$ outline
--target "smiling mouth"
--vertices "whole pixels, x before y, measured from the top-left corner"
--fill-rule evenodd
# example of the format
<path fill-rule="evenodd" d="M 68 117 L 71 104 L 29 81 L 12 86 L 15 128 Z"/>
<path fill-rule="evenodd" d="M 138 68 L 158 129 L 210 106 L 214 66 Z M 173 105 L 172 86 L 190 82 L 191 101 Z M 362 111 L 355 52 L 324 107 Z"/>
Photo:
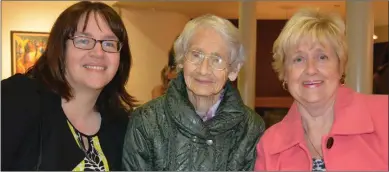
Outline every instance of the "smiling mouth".
<path fill-rule="evenodd" d="M 205 84 L 212 84 L 213 82 L 209 80 L 205 80 L 195 79 L 198 83 Z"/>
<path fill-rule="evenodd" d="M 313 81 L 305 81 L 303 82 L 303 86 L 309 88 L 314 88 L 319 86 L 325 81 L 319 80 L 315 80 Z"/>
<path fill-rule="evenodd" d="M 83 65 L 84 68 L 94 70 L 101 71 L 106 70 L 106 67 L 101 66 L 89 65 Z"/>

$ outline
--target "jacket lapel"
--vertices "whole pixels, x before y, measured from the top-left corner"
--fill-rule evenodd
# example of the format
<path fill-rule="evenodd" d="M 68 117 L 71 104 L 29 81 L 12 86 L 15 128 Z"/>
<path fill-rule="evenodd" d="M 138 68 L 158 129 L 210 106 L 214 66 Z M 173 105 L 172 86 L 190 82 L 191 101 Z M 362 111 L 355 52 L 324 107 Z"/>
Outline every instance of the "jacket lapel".
<path fill-rule="evenodd" d="M 365 104 L 365 100 L 360 98 L 358 94 L 351 89 L 344 86 L 341 86 L 338 90 L 337 97 L 334 108 L 335 112 L 335 117 L 333 126 L 331 132 L 332 134 L 345 135 L 350 135 L 370 133 L 374 132 L 374 127 L 373 122 L 371 118 L 370 111 L 366 108 Z"/>
<path fill-rule="evenodd" d="M 303 130 L 301 118 L 297 108 L 297 102 L 295 101 L 290 108 L 287 114 L 282 121 L 277 125 L 280 125 L 279 129 L 275 132 L 278 133 L 274 138 L 272 148 L 271 146 L 269 150 L 270 154 L 275 154 L 279 153 L 296 145 L 300 143 L 304 144 L 304 132 Z"/>
<path fill-rule="evenodd" d="M 244 118 L 245 107 L 241 99 L 237 90 L 233 88 L 231 83 L 227 82 L 224 89 L 225 89 L 224 96 L 216 112 L 214 117 L 208 121 L 204 122 L 202 120 L 196 113 L 194 107 L 189 100 L 184 79 L 183 73 L 180 71 L 176 79 L 172 80 L 167 91 L 166 98 L 165 107 L 166 105 L 167 114 L 171 116 L 176 125 L 181 129 L 187 132 L 192 135 L 196 135 L 202 138 L 207 138 L 209 134 L 214 135 L 224 132 L 234 127 L 240 123 Z"/>
<path fill-rule="evenodd" d="M 61 98 L 56 94 L 48 90 L 42 90 L 42 88 L 40 93 L 42 97 L 41 99 L 43 104 L 41 113 L 43 118 L 42 135 L 43 136 L 42 141 L 42 162 L 41 169 L 44 170 L 72 170 L 79 163 L 80 163 L 84 156 L 83 152 L 79 149 L 67 125 L 66 121 L 67 119 L 61 107 Z"/>
<path fill-rule="evenodd" d="M 215 114 L 214 118 L 206 122 L 207 126 L 209 126 L 211 134 L 217 135 L 218 133 L 222 133 L 226 131 L 230 130 L 238 125 L 245 119 L 246 111 L 246 107 L 243 102 L 239 94 L 238 90 L 233 87 L 231 83 L 232 82 L 227 81 L 227 82 L 224 89 L 225 89 L 223 100 L 221 102 Z"/>
<path fill-rule="evenodd" d="M 329 134 L 336 135 L 348 135 L 368 133 L 374 132 L 374 128 L 373 123 L 368 111 L 364 106 L 359 106 L 364 104 L 364 100 L 356 98 L 358 94 L 346 87 L 342 86 L 338 88 L 335 102 L 334 107 L 334 113 L 335 119 L 331 130 Z M 295 101 L 292 105 L 284 119 L 280 122 L 280 126 L 278 131 L 279 135 L 276 136 L 273 142 L 273 146 L 270 148 L 270 152 L 273 154 L 279 153 L 285 150 L 290 148 L 295 145 L 300 143 L 305 145 L 304 137 L 304 133 L 302 125 L 301 116 L 297 108 L 297 102 Z"/>

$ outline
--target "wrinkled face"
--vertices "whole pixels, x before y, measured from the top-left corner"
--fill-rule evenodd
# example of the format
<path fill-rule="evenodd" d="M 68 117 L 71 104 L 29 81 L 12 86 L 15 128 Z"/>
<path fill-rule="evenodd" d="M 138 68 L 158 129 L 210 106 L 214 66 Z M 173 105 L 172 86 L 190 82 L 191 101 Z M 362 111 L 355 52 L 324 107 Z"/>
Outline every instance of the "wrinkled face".
<path fill-rule="evenodd" d="M 286 55 L 285 68 L 285 80 L 288 84 L 288 89 L 291 94 L 298 102 L 305 103 L 317 103 L 326 102 L 334 99 L 336 91 L 340 83 L 341 74 L 339 68 L 339 59 L 331 45 L 328 43 L 321 44 L 317 42 L 313 42 L 308 39 L 303 39 L 300 44 L 293 48 L 290 48 Z"/>
<path fill-rule="evenodd" d="M 183 69 L 185 81 L 188 89 L 198 96 L 210 96 L 218 94 L 224 86 L 228 78 L 235 80 L 237 76 L 237 72 L 229 72 L 230 68 L 230 51 L 227 42 L 223 39 L 221 35 L 211 28 L 199 28 L 194 34 L 191 39 L 188 52 L 185 57 L 185 60 L 183 65 Z"/>
<path fill-rule="evenodd" d="M 89 16 L 89 19 L 85 30 L 83 31 L 85 16 L 81 17 L 77 27 L 77 30 L 73 36 L 82 36 L 82 39 L 74 40 L 69 39 L 66 43 L 66 72 L 65 76 L 72 89 L 80 90 L 102 90 L 114 77 L 118 69 L 120 58 L 120 53 L 116 52 L 116 53 L 105 52 L 102 48 L 103 43 L 107 50 L 114 45 L 108 41 L 104 43 L 98 42 L 97 41 L 93 49 L 88 50 L 77 48 L 75 47 L 74 42 L 78 45 L 86 45 L 93 42 L 87 38 L 93 38 L 97 40 L 111 40 L 118 41 L 118 39 L 112 31 L 104 19 L 97 13 L 91 12 Z"/>

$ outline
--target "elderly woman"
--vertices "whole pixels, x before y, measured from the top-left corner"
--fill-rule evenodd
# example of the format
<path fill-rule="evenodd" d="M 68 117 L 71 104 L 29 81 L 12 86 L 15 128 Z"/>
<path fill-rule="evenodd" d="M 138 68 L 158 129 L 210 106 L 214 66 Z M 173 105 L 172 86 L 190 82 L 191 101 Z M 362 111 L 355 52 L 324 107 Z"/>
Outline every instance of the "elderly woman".
<path fill-rule="evenodd" d="M 244 105 L 237 89 L 232 86 L 231 81 L 235 80 L 244 61 L 243 48 L 238 31 L 229 21 L 213 15 L 206 15 L 193 19 L 187 23 L 182 33 L 175 42 L 176 62 L 180 71 L 175 79 L 171 81 L 166 94 L 136 109 L 130 119 L 125 139 L 123 158 L 125 170 L 138 171 L 150 170 L 155 171 L 161 171 L 166 170 L 170 171 L 181 170 L 187 171 L 246 170 L 253 170 L 256 154 L 255 146 L 264 130 L 264 123 L 258 114 Z"/>
<path fill-rule="evenodd" d="M 288 90 L 295 100 L 288 113 L 282 121 L 269 128 L 261 139 L 257 146 L 258 154 L 254 170 L 266 170 L 270 171 L 281 170 L 287 171 L 296 170 L 302 171 L 349 170 L 357 171 L 364 170 L 372 171 L 383 170 L 388 171 L 388 96 L 381 96 L 361 94 L 353 91 L 342 84 L 347 60 L 345 37 L 345 25 L 340 17 L 311 10 L 302 10 L 294 15 L 287 23 L 274 44 L 274 68 L 283 82 L 284 89 Z"/>

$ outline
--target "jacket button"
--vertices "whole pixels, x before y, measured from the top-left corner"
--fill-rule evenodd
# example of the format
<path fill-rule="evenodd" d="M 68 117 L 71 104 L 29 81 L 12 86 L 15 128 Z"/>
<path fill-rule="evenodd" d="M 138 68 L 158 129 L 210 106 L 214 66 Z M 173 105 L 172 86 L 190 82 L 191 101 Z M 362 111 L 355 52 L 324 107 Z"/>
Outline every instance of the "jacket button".
<path fill-rule="evenodd" d="M 197 141 L 197 137 L 195 136 L 193 136 L 192 139 L 193 142 L 196 142 Z"/>
<path fill-rule="evenodd" d="M 207 139 L 206 144 L 210 146 L 211 144 L 212 146 L 213 142 L 212 140 L 208 140 Z"/>
<path fill-rule="evenodd" d="M 327 149 L 331 149 L 333 145 L 334 141 L 333 137 L 329 137 L 328 141 L 327 139 L 327 144 L 326 145 Z"/>

